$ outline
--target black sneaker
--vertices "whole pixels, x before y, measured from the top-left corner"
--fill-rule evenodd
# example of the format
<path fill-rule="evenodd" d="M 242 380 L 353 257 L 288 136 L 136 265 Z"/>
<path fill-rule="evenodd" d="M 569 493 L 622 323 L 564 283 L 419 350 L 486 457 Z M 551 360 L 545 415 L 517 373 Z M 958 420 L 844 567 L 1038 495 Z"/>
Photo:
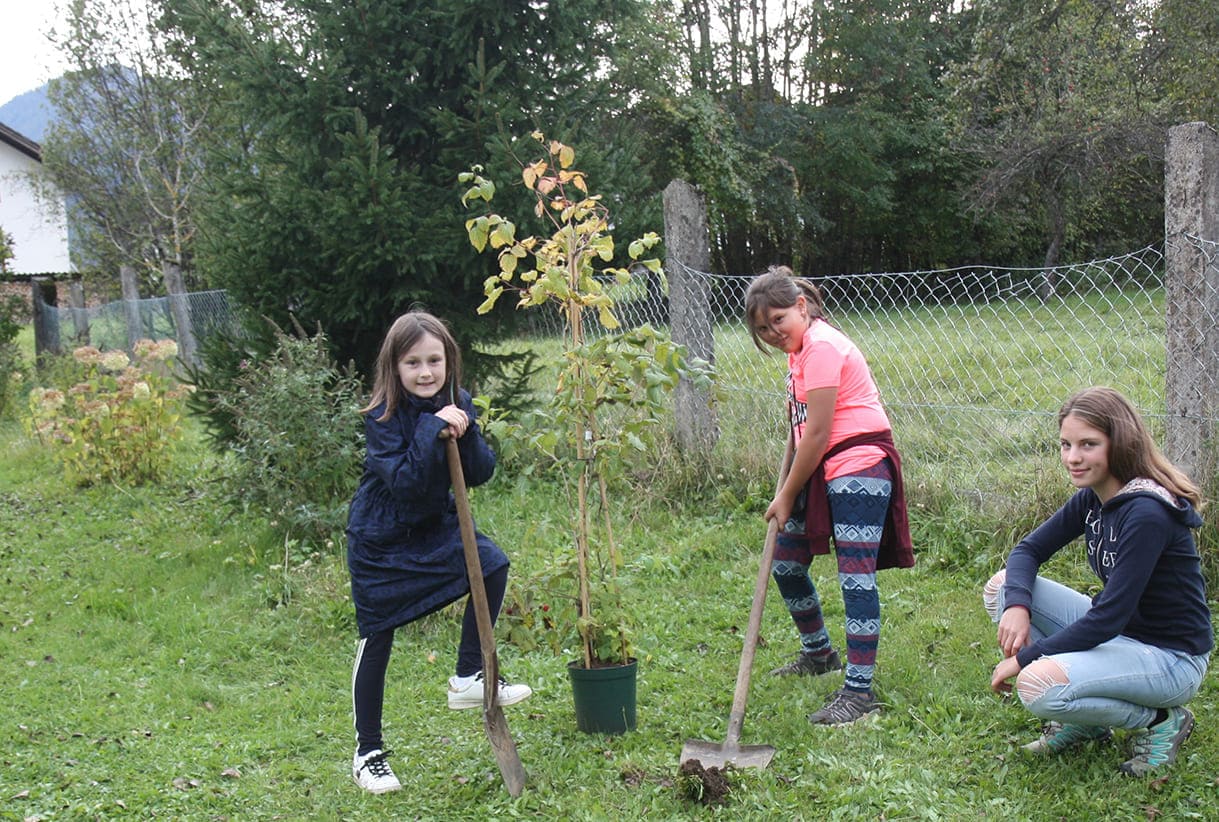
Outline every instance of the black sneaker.
<path fill-rule="evenodd" d="M 844 688 L 835 692 L 824 707 L 807 718 L 814 724 L 838 725 L 851 723 L 879 709 L 874 696 L 869 692 L 857 692 Z"/>
<path fill-rule="evenodd" d="M 769 673 L 773 676 L 817 676 L 834 671 L 841 670 L 843 666 L 837 652 L 831 649 L 828 654 L 816 655 L 802 650 L 795 660 L 774 669 Z"/>

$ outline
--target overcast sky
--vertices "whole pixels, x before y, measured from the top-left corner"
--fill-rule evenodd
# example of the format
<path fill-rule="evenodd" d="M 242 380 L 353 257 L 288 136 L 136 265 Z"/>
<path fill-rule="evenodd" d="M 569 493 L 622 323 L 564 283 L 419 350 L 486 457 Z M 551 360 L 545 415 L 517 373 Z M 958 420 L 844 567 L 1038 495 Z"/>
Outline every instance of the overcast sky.
<path fill-rule="evenodd" d="M 25 92 L 36 88 L 62 72 L 62 65 L 57 52 L 45 36 L 56 22 L 56 10 L 60 3 L 46 0 L 4 0 L 4 11 L 0 13 L 0 105 Z"/>

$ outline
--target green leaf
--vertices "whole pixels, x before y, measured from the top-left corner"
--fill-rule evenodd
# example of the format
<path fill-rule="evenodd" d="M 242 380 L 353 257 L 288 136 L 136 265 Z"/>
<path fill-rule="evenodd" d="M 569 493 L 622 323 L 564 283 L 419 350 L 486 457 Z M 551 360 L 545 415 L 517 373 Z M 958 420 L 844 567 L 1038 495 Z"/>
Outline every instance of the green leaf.
<path fill-rule="evenodd" d="M 486 217 L 480 217 L 466 222 L 466 226 L 470 241 L 477 251 L 481 253 L 486 248 L 488 231 L 488 221 Z"/>

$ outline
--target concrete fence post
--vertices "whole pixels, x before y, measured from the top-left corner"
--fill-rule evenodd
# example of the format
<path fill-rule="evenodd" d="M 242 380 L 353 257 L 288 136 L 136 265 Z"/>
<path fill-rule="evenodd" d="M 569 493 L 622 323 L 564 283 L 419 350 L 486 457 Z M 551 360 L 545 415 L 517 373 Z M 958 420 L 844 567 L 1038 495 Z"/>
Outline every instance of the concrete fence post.
<path fill-rule="evenodd" d="M 128 265 L 120 265 L 120 276 L 121 292 L 126 322 L 129 349 L 134 349 L 135 343 L 144 336 L 140 312 L 140 299 L 137 278 L 134 268 Z"/>
<path fill-rule="evenodd" d="M 1219 252 L 1219 133 L 1204 123 L 1188 123 L 1169 129 L 1165 157 L 1165 279 L 1166 301 L 1166 456 L 1206 488 L 1214 482 L 1217 467 L 1215 429 L 1219 403 Z"/>
<path fill-rule="evenodd" d="M 163 265 L 163 273 L 171 312 L 177 332 L 178 356 L 180 360 L 192 366 L 198 365 L 197 344 L 189 308 L 189 298 L 183 282 L 180 266 L 166 261 Z"/>
<path fill-rule="evenodd" d="M 85 301 L 83 285 L 80 280 L 72 280 L 69 284 L 69 304 L 74 327 L 74 339 L 77 346 L 87 345 L 90 341 L 90 325 Z"/>
<path fill-rule="evenodd" d="M 710 269 L 710 250 L 705 198 L 697 188 L 681 180 L 673 180 L 663 191 L 663 204 L 666 254 L 665 269 L 668 278 L 671 333 L 674 341 L 686 347 L 688 354 L 714 364 L 714 343 L 709 284 L 703 273 Z M 709 391 L 699 389 L 683 378 L 676 389 L 675 404 L 675 437 L 679 448 L 686 454 L 707 457 L 717 441 L 719 433 L 716 411 Z"/>

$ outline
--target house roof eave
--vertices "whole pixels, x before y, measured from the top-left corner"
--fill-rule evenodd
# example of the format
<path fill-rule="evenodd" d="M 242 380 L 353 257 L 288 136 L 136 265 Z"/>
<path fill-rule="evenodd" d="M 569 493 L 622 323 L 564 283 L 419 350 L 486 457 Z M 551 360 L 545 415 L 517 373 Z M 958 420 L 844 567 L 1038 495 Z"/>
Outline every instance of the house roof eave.
<path fill-rule="evenodd" d="M 42 162 L 41 145 L 0 122 L 0 141 L 9 145 L 38 162 Z"/>

